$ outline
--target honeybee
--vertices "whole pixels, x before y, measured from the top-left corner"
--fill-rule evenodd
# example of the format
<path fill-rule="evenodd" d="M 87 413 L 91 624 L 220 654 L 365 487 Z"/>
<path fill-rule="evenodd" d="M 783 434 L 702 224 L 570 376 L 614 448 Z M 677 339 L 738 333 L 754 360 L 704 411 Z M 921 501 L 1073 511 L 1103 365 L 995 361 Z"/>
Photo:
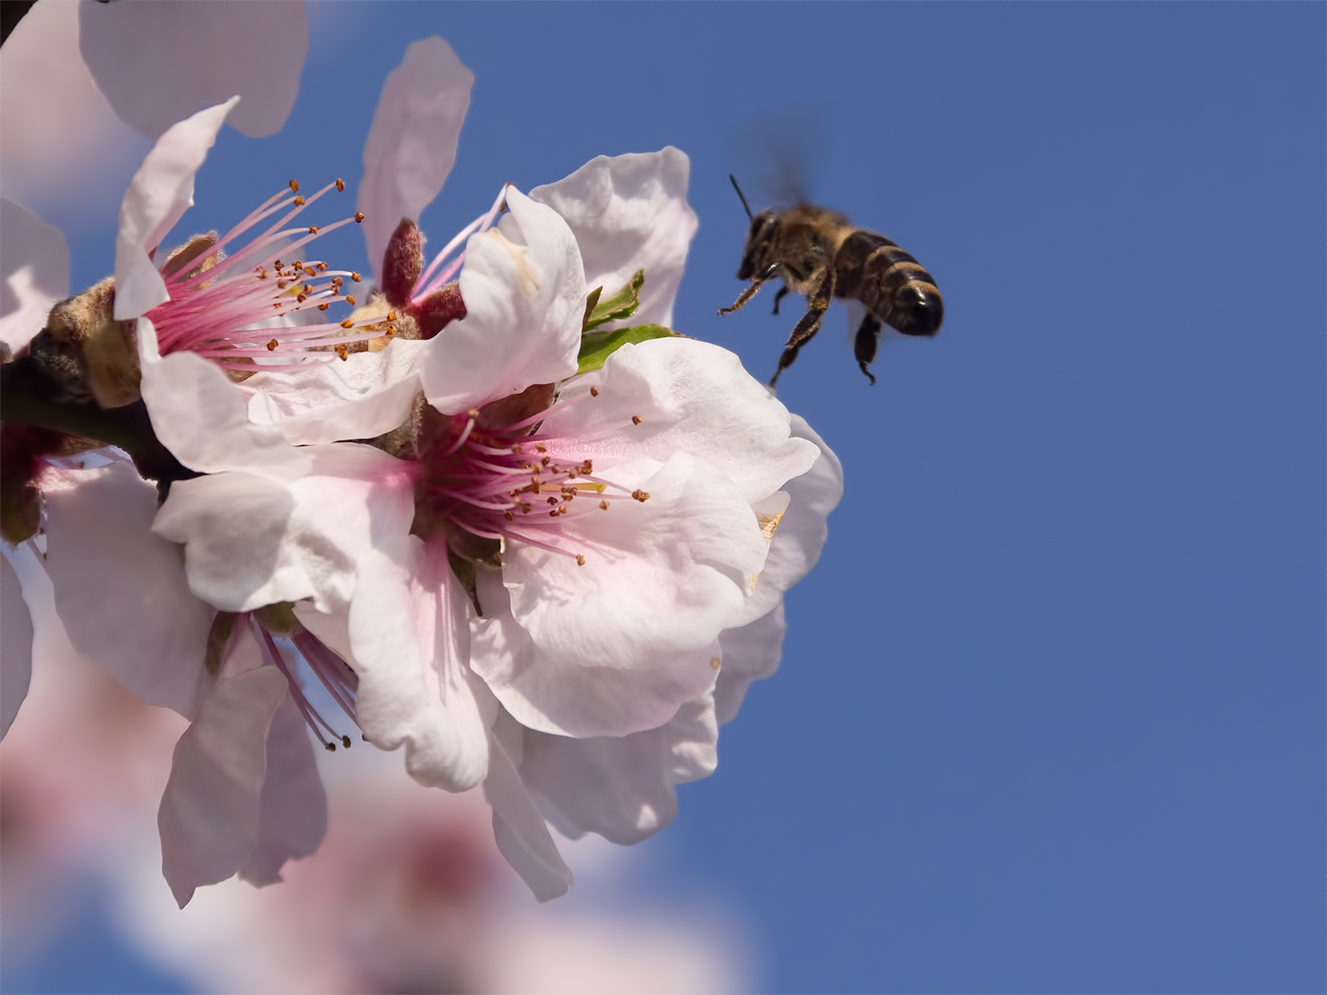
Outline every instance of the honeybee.
<path fill-rule="evenodd" d="M 751 281 L 732 306 L 719 310 L 720 315 L 740 310 L 765 283 L 779 276 L 785 285 L 776 294 L 773 314 L 778 314 L 780 301 L 792 290 L 805 296 L 809 308 L 792 331 L 770 383 L 772 388 L 784 370 L 793 364 L 802 346 L 817 334 L 833 296 L 861 303 L 865 312 L 853 334 L 855 356 L 863 373 L 875 384 L 868 366 L 875 358 L 884 324 L 905 335 L 929 337 L 939 332 L 943 317 L 943 301 L 932 276 L 908 253 L 883 235 L 852 226 L 846 217 L 834 211 L 804 203 L 779 213 L 769 209 L 753 215 L 734 177 L 729 176 L 751 221 L 737 278 Z"/>

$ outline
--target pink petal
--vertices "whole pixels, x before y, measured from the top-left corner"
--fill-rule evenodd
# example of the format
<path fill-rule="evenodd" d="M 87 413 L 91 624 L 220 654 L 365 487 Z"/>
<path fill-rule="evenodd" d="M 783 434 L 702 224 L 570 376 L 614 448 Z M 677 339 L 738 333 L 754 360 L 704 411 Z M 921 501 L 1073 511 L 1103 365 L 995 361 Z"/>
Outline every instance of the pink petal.
<path fill-rule="evenodd" d="M 69 256 L 64 237 L 58 229 L 43 222 L 32 212 L 4 198 L 0 203 L 0 229 L 4 234 L 0 244 L 0 339 L 17 351 L 44 327 L 51 306 L 69 294 Z"/>
<path fill-rule="evenodd" d="M 0 739 L 6 734 L 27 694 L 30 685 L 34 628 L 17 574 L 8 557 L 0 557 L 0 661 Z"/>
<path fill-rule="evenodd" d="M 723 725 L 735 718 L 753 681 L 773 676 L 779 665 L 786 626 L 782 599 L 769 613 L 743 626 L 724 630 L 719 639 L 722 655 L 722 663 L 714 693 L 717 721 Z"/>
<path fill-rule="evenodd" d="M 503 716 L 493 738 L 488 776 L 484 783 L 485 796 L 493 808 L 493 824 L 496 841 L 502 854 L 523 879 L 539 901 L 544 902 L 565 894 L 573 882 L 571 871 L 563 861 L 543 819 L 521 780 L 517 767 L 519 760 L 520 728 L 509 716 Z"/>
<path fill-rule="evenodd" d="M 520 771 L 525 784 L 556 810 L 558 828 L 575 836 L 592 831 L 619 845 L 633 845 L 660 831 L 677 813 L 676 785 L 709 776 L 717 765 L 718 730 L 712 698 L 707 697 L 683 705 L 672 719 L 660 727 L 623 737 L 566 738 L 526 730 Z"/>
<path fill-rule="evenodd" d="M 466 318 L 449 323 L 432 341 L 420 364 L 423 388 L 428 401 L 444 413 L 457 413 L 537 384 L 552 383 L 576 373 L 586 292 L 579 251 L 567 224 L 550 208 L 537 204 L 513 188 L 507 188 L 509 212 L 497 227 L 469 238 L 465 266 L 460 275 L 460 289 L 467 308 Z"/>
<path fill-rule="evenodd" d="M 597 157 L 561 181 L 531 189 L 530 198 L 549 205 L 565 219 L 576 237 L 584 263 L 587 287 L 603 286 L 607 295 L 624 286 L 637 270 L 644 269 L 645 279 L 636 313 L 629 319 L 603 326 L 609 328 L 646 323 L 672 325 L 673 307 L 691 241 L 699 224 L 696 215 L 686 201 L 690 161 L 684 152 L 670 146 L 655 153 Z"/>
<path fill-rule="evenodd" d="M 239 98 L 233 97 L 225 102 L 202 110 L 170 127 L 158 140 L 133 178 L 121 205 L 116 245 L 114 317 L 118 320 L 136 318 L 170 297 L 150 254 L 193 203 L 194 177 L 215 141 L 217 132 Z M 87 2 L 82 8 L 94 6 L 136 7 L 135 4 L 98 5 Z M 156 3 L 143 5 L 155 9 Z"/>
<path fill-rule="evenodd" d="M 363 151 L 364 171 L 356 204 L 365 216 L 363 225 L 369 259 L 376 274 L 379 269 L 391 234 L 403 218 L 417 221 L 421 211 L 437 196 L 454 163 L 459 134 L 468 106 L 474 77 L 443 39 L 434 36 L 411 43 L 401 64 L 387 76 Z"/>
<path fill-rule="evenodd" d="M 358 675 L 357 717 L 367 739 L 384 750 L 405 745 L 407 770 L 418 782 L 462 792 L 484 780 L 490 763 L 488 730 L 498 709 L 480 680 L 469 673 L 470 618 L 474 613 L 469 598 L 449 566 L 445 541 L 422 542 L 401 529 L 398 537 L 382 536 L 378 547 L 362 557 L 349 623 L 353 665 Z"/>
<path fill-rule="evenodd" d="M 267 772 L 266 744 L 274 716 L 288 696 L 286 679 L 275 667 L 262 667 L 221 679 L 203 705 L 198 717 L 176 744 L 172 768 L 157 817 L 162 843 L 163 873 L 181 909 L 186 905 L 197 887 L 220 882 L 240 871 L 258 843 L 260 828 L 260 801 Z"/>
<path fill-rule="evenodd" d="M 321 842 L 327 829 L 327 801 L 305 722 L 293 700 L 287 695 L 273 717 L 267 741 L 266 774 L 260 797 L 258 839 L 238 873 L 256 887 L 281 881 L 280 872 L 287 860 L 313 855 Z"/>
<path fill-rule="evenodd" d="M 190 594 L 179 549 L 150 532 L 157 509 L 157 489 L 140 478 L 129 463 L 117 463 L 101 469 L 53 473 L 65 486 L 46 488 L 48 548 L 47 559 L 57 609 L 74 647 L 86 658 L 106 668 L 124 686 L 146 702 L 171 708 L 188 717 L 193 716 L 214 609 Z"/>
<path fill-rule="evenodd" d="M 251 0 L 243 3 L 196 0 L 186 2 L 80 3 L 80 50 L 98 85 L 121 119 L 153 140 L 193 112 L 239 93 L 245 98 L 230 123 L 249 137 L 264 137 L 281 129 L 293 106 L 309 41 L 304 3 L 285 0 Z"/>

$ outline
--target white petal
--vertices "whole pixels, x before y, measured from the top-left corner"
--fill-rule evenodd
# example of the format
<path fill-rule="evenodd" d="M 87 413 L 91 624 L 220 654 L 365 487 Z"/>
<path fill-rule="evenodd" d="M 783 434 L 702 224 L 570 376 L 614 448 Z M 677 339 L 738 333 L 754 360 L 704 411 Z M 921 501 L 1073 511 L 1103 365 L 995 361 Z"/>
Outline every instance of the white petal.
<path fill-rule="evenodd" d="M 0 668 L 0 739 L 6 734 L 27 694 L 30 682 L 31 674 L 34 628 L 16 571 L 6 555 L 0 558 Z"/>
<path fill-rule="evenodd" d="M 142 376 L 140 389 L 157 437 L 185 466 L 203 473 L 217 473 L 235 469 L 263 472 L 280 479 L 292 477 L 308 470 L 309 455 L 292 447 L 279 427 L 251 423 L 245 394 L 219 367 L 192 353 L 182 352 L 160 357 L 154 326 L 149 318 L 139 317 L 137 327 Z"/>
<path fill-rule="evenodd" d="M 266 756 L 266 773 L 260 796 L 257 842 L 239 870 L 240 877 L 257 887 L 281 881 L 280 870 L 287 860 L 308 856 L 315 852 L 324 837 L 327 826 L 327 801 L 305 722 L 292 698 L 287 695 L 273 717 L 267 741 Z"/>
<path fill-rule="evenodd" d="M 150 254 L 193 202 L 194 178 L 215 141 L 216 135 L 238 98 L 231 99 L 200 111 L 170 127 L 157 141 L 132 180 L 121 205 L 116 245 L 114 318 L 121 320 L 138 317 L 170 297 Z M 143 5 L 151 11 L 164 5 Z M 84 3 L 84 10 L 95 4 Z"/>
<path fill-rule="evenodd" d="M 89 209 L 99 211 L 121 196 L 134 169 L 152 144 L 122 122 L 97 87 L 79 52 L 78 3 L 44 1 L 29 8 L 5 43 L 0 65 L 0 184 L 6 196 L 42 214 L 58 207 L 74 217 Z"/>
<path fill-rule="evenodd" d="M 714 699 L 718 722 L 725 725 L 737 715 L 751 682 L 772 676 L 780 664 L 782 644 L 786 628 L 783 604 L 780 600 L 773 610 L 744 626 L 724 630 L 719 640 L 722 653 L 722 663 L 714 693 Z"/>
<path fill-rule="evenodd" d="M 474 77 L 443 39 L 434 36 L 411 43 L 401 64 L 389 74 L 382 90 L 362 155 L 365 169 L 356 204 L 365 216 L 363 225 L 370 264 L 378 274 L 389 238 L 402 219 L 418 220 L 420 212 L 437 196 L 454 163 L 459 134 L 468 106 Z"/>
<path fill-rule="evenodd" d="M 556 734 L 578 736 L 623 735 L 659 726 L 672 717 L 683 702 L 697 698 L 712 686 L 718 655 L 715 640 L 743 601 L 746 578 L 759 570 L 765 556 L 764 541 L 751 509 L 705 464 L 679 452 L 653 476 L 636 482 L 651 495 L 647 502 L 616 502 L 610 509 L 564 520 L 565 546 L 585 548 L 586 564 L 511 539 L 504 554 L 503 577 L 510 599 L 510 616 L 498 590 L 480 587 L 485 622 L 477 628 L 472 664 L 502 703 L 523 725 Z"/>
<path fill-rule="evenodd" d="M 459 281 L 468 316 L 448 324 L 431 342 L 421 367 L 423 389 L 430 403 L 445 413 L 456 413 L 520 391 L 533 384 L 551 383 L 572 375 L 577 367 L 586 292 L 580 255 L 569 227 L 553 210 L 508 187 L 507 202 L 510 210 L 497 227 L 468 239 L 466 260 Z"/>
<path fill-rule="evenodd" d="M 565 894 L 573 882 L 571 871 L 562 860 L 546 824 L 522 782 L 517 769 L 518 757 L 512 757 L 513 748 L 519 750 L 520 729 L 508 716 L 500 714 L 493 738 L 488 776 L 484 783 L 485 796 L 493 808 L 493 827 L 498 847 L 508 862 L 520 875 L 540 902 L 544 902 Z"/>
<path fill-rule="evenodd" d="M 676 785 L 709 776 L 717 765 L 718 730 L 713 700 L 709 695 L 684 705 L 664 726 L 623 737 L 568 738 L 526 731 L 520 773 L 528 787 L 556 810 L 558 828 L 576 836 L 592 831 L 619 845 L 631 845 L 646 839 L 671 822 L 677 811 Z"/>
<path fill-rule="evenodd" d="M 260 799 L 267 771 L 266 742 L 276 710 L 288 696 L 286 678 L 274 667 L 262 667 L 231 677 L 223 677 L 205 701 L 198 717 L 176 745 L 171 772 L 157 817 L 162 843 L 163 873 L 181 909 L 198 886 L 220 882 L 238 871 L 254 849 L 259 837 Z"/>
<path fill-rule="evenodd" d="M 405 422 L 420 388 L 417 366 L 425 341 L 393 340 L 384 351 L 352 354 L 345 362 L 311 363 L 296 371 L 256 374 L 243 382 L 243 390 L 249 394 L 248 412 L 251 422 L 276 425 L 290 445 L 317 445 L 336 441 L 372 438 L 389 431 Z"/>
<path fill-rule="evenodd" d="M 287 483 L 236 471 L 175 482 L 154 523 L 156 534 L 184 545 L 189 586 L 198 596 L 225 611 L 249 611 L 268 604 L 311 599 L 321 612 L 347 607 L 355 588 L 357 563 L 382 534 L 405 534 L 413 517 L 413 480 L 408 465 L 368 446 L 344 443 L 303 449 L 310 462 L 310 472 Z"/>
<path fill-rule="evenodd" d="M 805 473 L 819 456 L 813 443 L 790 437 L 790 413 L 775 397 L 745 371 L 736 355 L 720 347 L 690 339 L 666 338 L 620 347 L 608 359 L 603 369 L 578 378 L 563 389 L 562 398 L 574 402 L 553 410 L 541 433 L 575 439 L 577 458 L 591 457 L 597 468 L 625 453 L 665 461 L 673 452 L 686 452 L 719 465 L 723 474 L 751 504 L 780 489 L 789 478 Z M 593 387 L 599 396 L 585 397 Z"/>
<path fill-rule="evenodd" d="M 792 435 L 819 448 L 819 457 L 806 473 L 788 480 L 784 487 L 788 500 L 787 510 L 777 520 L 769 554 L 747 602 L 729 623 L 734 626 L 743 625 L 766 614 L 781 600 L 784 593 L 805 576 L 818 560 L 827 537 L 827 517 L 841 500 L 843 492 L 843 473 L 841 463 L 833 452 L 800 416 L 792 415 Z"/>
<path fill-rule="evenodd" d="M 48 538 L 47 559 L 57 610 L 75 650 L 103 667 L 140 699 L 192 716 L 196 707 L 213 610 L 188 591 L 180 549 L 150 532 L 157 505 L 157 491 L 124 462 L 82 471 L 50 471 L 47 480 L 59 479 L 64 485 L 45 487 Z"/>
<path fill-rule="evenodd" d="M 43 222 L 27 209 L 6 199 L 0 199 L 0 230 L 4 233 L 0 243 L 0 340 L 16 350 L 25 344 L 44 327 L 51 306 L 69 294 L 69 256 L 64 237 L 58 229 Z"/>
<path fill-rule="evenodd" d="M 353 666 L 359 676 L 356 717 L 368 740 L 384 750 L 406 745 L 406 766 L 412 777 L 424 784 L 461 792 L 483 781 L 489 770 L 489 729 L 497 709 L 488 692 L 468 670 L 471 603 L 451 571 L 443 541 L 424 543 L 401 529 L 396 539 L 385 537 L 379 547 L 360 561 L 360 581 L 349 618 Z"/>
<path fill-rule="evenodd" d="M 578 242 L 584 264 L 587 288 L 602 286 L 608 295 L 625 285 L 637 270 L 644 269 L 645 279 L 636 313 L 631 318 L 603 328 L 650 323 L 672 326 L 673 307 L 691 241 L 699 223 L 686 198 L 689 176 L 689 158 L 671 145 L 655 153 L 597 157 L 561 181 L 532 189 L 529 197 L 552 207 L 566 220 Z"/>
<path fill-rule="evenodd" d="M 304 3 L 279 0 L 241 3 L 193 0 L 189 3 L 113 3 L 87 2 L 80 4 L 80 47 L 84 60 L 120 118 L 150 138 L 156 138 L 174 124 L 203 107 L 240 93 L 245 98 L 230 123 L 249 137 L 269 136 L 281 128 L 293 107 L 309 42 Z"/>

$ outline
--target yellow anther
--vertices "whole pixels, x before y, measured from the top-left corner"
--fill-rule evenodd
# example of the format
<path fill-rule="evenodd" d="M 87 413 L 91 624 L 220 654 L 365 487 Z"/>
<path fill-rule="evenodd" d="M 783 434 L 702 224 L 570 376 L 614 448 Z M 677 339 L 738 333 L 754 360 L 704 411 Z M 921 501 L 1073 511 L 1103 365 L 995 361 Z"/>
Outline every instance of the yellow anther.
<path fill-rule="evenodd" d="M 302 206 L 305 204 L 305 200 L 302 196 L 298 196 L 294 198 L 293 203 L 296 206 Z"/>
<path fill-rule="evenodd" d="M 343 344 L 337 344 L 335 350 L 340 359 L 344 361 L 348 358 L 348 348 Z"/>
<path fill-rule="evenodd" d="M 357 272 L 353 272 L 350 274 L 353 282 L 361 282 L 361 275 Z"/>
<path fill-rule="evenodd" d="M 365 215 L 359 211 L 355 211 L 354 219 L 357 223 L 361 223 L 365 219 Z"/>
<path fill-rule="evenodd" d="M 298 182 L 294 179 L 289 180 L 289 186 L 292 192 L 298 193 L 300 186 Z"/>
<path fill-rule="evenodd" d="M 632 420 L 633 425 L 637 425 L 641 424 L 642 420 L 639 416 L 633 415 Z"/>
<path fill-rule="evenodd" d="M 347 295 L 345 299 L 347 303 L 353 306 L 356 304 L 356 298 L 353 296 Z"/>
<path fill-rule="evenodd" d="M 275 351 L 279 344 L 278 340 L 274 338 L 267 343 L 267 349 L 270 351 Z"/>
<path fill-rule="evenodd" d="M 584 566 L 586 561 L 583 554 L 576 554 L 576 561 L 579 566 Z"/>
<path fill-rule="evenodd" d="M 602 500 L 598 503 L 601 510 L 608 510 L 609 506 L 608 502 L 606 500 Z"/>
<path fill-rule="evenodd" d="M 336 188 L 338 192 L 343 192 L 345 188 L 345 182 L 339 177 L 335 182 Z"/>

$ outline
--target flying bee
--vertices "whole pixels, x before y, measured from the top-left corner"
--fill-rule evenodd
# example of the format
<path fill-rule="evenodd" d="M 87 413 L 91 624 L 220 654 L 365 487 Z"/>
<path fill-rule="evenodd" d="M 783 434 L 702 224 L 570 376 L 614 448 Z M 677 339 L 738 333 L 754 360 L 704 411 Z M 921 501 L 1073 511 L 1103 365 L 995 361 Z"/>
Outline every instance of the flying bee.
<path fill-rule="evenodd" d="M 930 337 L 939 331 L 943 317 L 943 301 L 931 275 L 908 253 L 883 235 L 852 226 L 844 215 L 805 203 L 779 213 L 769 209 L 753 215 L 734 177 L 729 176 L 751 221 L 737 278 L 751 281 L 732 306 L 719 310 L 722 315 L 741 309 L 767 281 L 779 277 L 785 283 L 775 296 L 774 314 L 778 314 L 780 301 L 792 290 L 805 296 L 809 308 L 792 331 L 769 386 L 773 387 L 781 373 L 794 362 L 801 348 L 818 333 L 829 305 L 834 296 L 860 303 L 866 311 L 854 333 L 854 352 L 860 368 L 874 385 L 875 381 L 867 366 L 874 360 L 884 324 L 905 335 Z"/>

